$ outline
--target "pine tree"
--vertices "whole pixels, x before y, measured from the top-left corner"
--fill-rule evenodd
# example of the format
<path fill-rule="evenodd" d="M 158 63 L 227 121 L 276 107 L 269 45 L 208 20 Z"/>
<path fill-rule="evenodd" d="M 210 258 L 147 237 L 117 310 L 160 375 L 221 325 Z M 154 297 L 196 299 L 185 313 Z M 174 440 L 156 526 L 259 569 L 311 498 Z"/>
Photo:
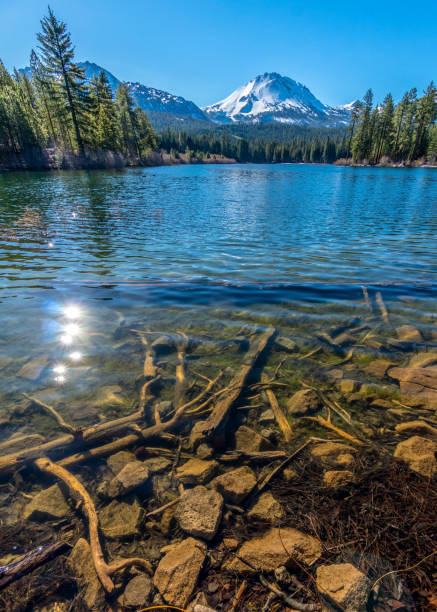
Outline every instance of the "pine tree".
<path fill-rule="evenodd" d="M 371 153 L 372 139 L 372 120 L 373 93 L 370 88 L 366 93 L 363 99 L 363 104 L 360 116 L 358 129 L 352 143 L 352 153 L 354 161 L 364 161 L 369 159 Z"/>
<path fill-rule="evenodd" d="M 85 76 L 83 71 L 74 62 L 74 49 L 71 41 L 71 37 L 64 22 L 57 20 L 53 12 L 49 6 L 48 15 L 41 20 L 41 26 L 42 32 L 37 35 L 40 45 L 42 69 L 47 76 L 60 79 L 61 91 L 72 122 L 77 145 L 80 153 L 84 154 L 84 133 L 86 129 L 88 93 L 84 84 Z"/>
<path fill-rule="evenodd" d="M 437 117 L 437 90 L 432 81 L 427 88 L 422 98 L 418 101 L 416 115 L 417 125 L 415 133 L 414 144 L 410 156 L 410 160 L 416 159 L 426 153 L 428 143 L 427 140 L 427 133 L 429 129 L 434 123 Z"/>

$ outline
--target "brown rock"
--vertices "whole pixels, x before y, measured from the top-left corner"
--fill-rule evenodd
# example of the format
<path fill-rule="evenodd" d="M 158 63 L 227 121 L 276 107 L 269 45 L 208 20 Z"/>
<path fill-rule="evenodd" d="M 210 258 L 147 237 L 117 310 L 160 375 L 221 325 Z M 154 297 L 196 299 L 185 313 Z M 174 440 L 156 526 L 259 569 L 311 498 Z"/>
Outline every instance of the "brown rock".
<path fill-rule="evenodd" d="M 148 470 L 152 474 L 164 472 L 170 468 L 172 464 L 172 462 L 164 457 L 154 457 L 144 461 L 143 464 Z"/>
<path fill-rule="evenodd" d="M 272 446 L 269 440 L 262 436 L 254 430 L 246 426 L 242 425 L 237 430 L 235 433 L 235 446 L 237 450 L 248 452 L 257 452 L 267 450 L 271 450 Z"/>
<path fill-rule="evenodd" d="M 437 408 L 437 367 L 417 368 L 401 368 L 395 367 L 388 370 L 388 375 L 392 378 L 399 381 L 401 392 L 404 396 L 413 398 L 419 402 L 430 405 Z"/>
<path fill-rule="evenodd" d="M 176 512 L 176 516 L 183 531 L 193 536 L 205 539 L 210 540 L 215 536 L 222 516 L 223 498 L 217 491 L 207 489 L 203 486 L 198 486 L 192 489 L 187 490 L 182 494 Z"/>
<path fill-rule="evenodd" d="M 388 360 L 380 359 L 376 359 L 371 362 L 365 369 L 366 373 L 371 376 L 376 378 L 381 379 L 385 377 L 389 368 L 391 368 L 394 364 Z"/>
<path fill-rule="evenodd" d="M 137 576 L 136 576 L 129 581 L 125 589 L 123 596 L 123 606 L 137 610 L 140 608 L 144 607 L 150 602 L 153 585 L 152 580 L 149 576 L 142 574 Z"/>
<path fill-rule="evenodd" d="M 248 517 L 254 519 L 274 522 L 276 520 L 280 519 L 285 515 L 281 505 L 273 496 L 270 492 L 262 493 L 261 495 L 248 513 Z"/>
<path fill-rule="evenodd" d="M 211 482 L 211 486 L 220 492 L 227 501 L 238 504 L 252 491 L 255 486 L 257 481 L 254 473 L 248 466 L 243 466 L 241 467 L 227 472 L 217 477 Z"/>
<path fill-rule="evenodd" d="M 396 426 L 395 429 L 398 433 L 407 433 L 411 434 L 418 433 L 427 434 L 436 437 L 437 435 L 437 429 L 424 421 L 416 420 L 402 423 Z"/>
<path fill-rule="evenodd" d="M 323 481 L 326 486 L 335 489 L 343 487 L 352 482 L 353 482 L 354 476 L 352 472 L 348 470 L 331 470 L 324 473 Z"/>
<path fill-rule="evenodd" d="M 107 460 L 107 464 L 111 470 L 114 474 L 118 474 L 124 466 L 131 462 L 136 460 L 135 456 L 132 452 L 128 451 L 120 451 L 110 456 Z"/>
<path fill-rule="evenodd" d="M 423 342 L 423 337 L 421 333 L 417 328 L 412 325 L 404 325 L 396 329 L 396 332 L 399 340 L 403 342 L 415 343 L 419 343 Z"/>
<path fill-rule="evenodd" d="M 412 357 L 408 365 L 409 368 L 422 367 L 437 366 L 437 352 L 433 351 L 429 352 L 422 352 L 417 354 Z"/>
<path fill-rule="evenodd" d="M 353 465 L 354 461 L 353 453 L 356 453 L 356 449 L 346 444 L 330 442 L 322 443 L 312 448 L 311 454 L 314 458 L 318 459 L 325 465 L 329 465 L 345 467 L 349 467 Z"/>
<path fill-rule="evenodd" d="M 344 379 L 340 381 L 340 389 L 343 394 L 350 394 L 354 392 L 358 389 L 358 382 L 354 380 L 350 379 Z"/>
<path fill-rule="evenodd" d="M 287 410 L 289 415 L 296 416 L 301 416 L 314 413 L 321 408 L 322 404 L 316 392 L 311 389 L 302 389 L 294 394 L 287 402 Z"/>
<path fill-rule="evenodd" d="M 56 484 L 44 490 L 35 495 L 31 501 L 25 506 L 22 518 L 35 521 L 50 521 L 62 519 L 69 513 L 70 509 L 60 488 L 59 485 Z"/>
<path fill-rule="evenodd" d="M 183 607 L 187 605 L 196 585 L 199 573 L 203 564 L 206 554 L 206 545 L 202 542 L 190 537 L 180 543 L 167 553 L 161 560 L 156 570 L 153 581 L 155 586 L 159 591 L 166 603 L 171 605 Z"/>
<path fill-rule="evenodd" d="M 218 467 L 218 463 L 215 461 L 211 461 L 194 458 L 189 460 L 177 469 L 176 474 L 177 479 L 184 484 L 203 484 L 208 482 L 216 474 Z"/>
<path fill-rule="evenodd" d="M 297 350 L 297 346 L 295 342 L 292 340 L 284 336 L 280 336 L 275 339 L 275 344 L 281 349 L 288 352 L 294 352 Z"/>
<path fill-rule="evenodd" d="M 100 526 L 104 536 L 110 539 L 114 539 L 139 535 L 140 531 L 140 527 L 144 513 L 138 503 L 131 504 L 123 503 L 113 500 L 111 503 L 99 511 Z"/>
<path fill-rule="evenodd" d="M 90 547 L 86 539 L 80 538 L 77 542 L 69 556 L 68 560 L 68 564 L 78 581 L 79 588 L 83 591 L 82 598 L 84 603 L 88 609 L 94 612 L 98 612 L 104 609 L 105 601 L 105 592 L 97 576 L 92 558 Z"/>
<path fill-rule="evenodd" d="M 239 545 L 239 541 L 237 539 L 233 538 L 223 538 L 223 546 L 227 549 L 231 550 L 235 550 L 237 549 Z"/>
<path fill-rule="evenodd" d="M 243 544 L 238 551 L 238 556 L 247 561 L 258 570 L 273 571 L 278 567 L 285 564 L 289 561 L 290 556 L 294 557 L 300 562 L 306 565 L 311 565 L 321 556 L 322 550 L 321 542 L 317 539 L 292 528 L 272 528 L 265 535 L 251 539 Z M 254 570 L 236 557 L 224 563 L 224 568 L 242 573 L 254 573 Z"/>
<path fill-rule="evenodd" d="M 349 563 L 341 563 L 332 565 L 323 565 L 316 569 L 316 582 L 318 590 L 336 604 L 339 608 L 345 612 L 365 612 L 367 602 L 371 587 L 371 584 L 367 576 Z"/>
<path fill-rule="evenodd" d="M 267 409 L 262 412 L 258 420 L 259 424 L 265 424 L 274 423 L 276 419 L 275 418 L 274 413 L 272 409 Z"/>
<path fill-rule="evenodd" d="M 144 485 L 149 480 L 149 471 L 140 461 L 134 461 L 125 465 L 122 469 L 108 484 L 106 492 L 108 497 L 118 497 L 127 494 Z"/>
<path fill-rule="evenodd" d="M 406 440 L 399 443 L 395 449 L 394 456 L 403 460 L 409 465 L 410 469 L 420 474 L 425 477 L 432 477 L 437 471 L 437 462 L 435 456 L 437 449 L 437 444 L 429 439 L 418 436 L 414 436 Z"/>
<path fill-rule="evenodd" d="M 207 444 L 203 443 L 198 446 L 198 447 L 196 451 L 196 455 L 201 459 L 209 459 L 213 456 L 214 452 L 213 448 Z"/>

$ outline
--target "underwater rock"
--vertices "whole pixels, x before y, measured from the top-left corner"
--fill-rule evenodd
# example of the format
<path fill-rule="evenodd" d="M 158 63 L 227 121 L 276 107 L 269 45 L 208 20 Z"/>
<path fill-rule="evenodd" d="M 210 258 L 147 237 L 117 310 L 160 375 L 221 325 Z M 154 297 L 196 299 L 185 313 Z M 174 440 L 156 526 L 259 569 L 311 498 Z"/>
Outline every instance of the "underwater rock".
<path fill-rule="evenodd" d="M 275 343 L 279 348 L 288 352 L 294 352 L 297 350 L 297 346 L 295 342 L 292 340 L 284 336 L 280 336 L 275 339 Z"/>
<path fill-rule="evenodd" d="M 414 471 L 425 477 L 432 477 L 437 471 L 437 463 L 435 455 L 437 448 L 437 444 L 431 440 L 418 436 L 414 436 L 404 441 L 399 443 L 396 448 L 394 454 L 395 457 L 401 459 L 407 463 L 412 471 Z"/>
<path fill-rule="evenodd" d="M 18 377 L 25 378 L 29 380 L 35 381 L 39 379 L 44 370 L 49 364 L 48 358 L 45 356 L 40 356 L 42 357 L 35 358 L 29 361 L 21 368 L 17 374 Z"/>
<path fill-rule="evenodd" d="M 213 456 L 214 452 L 213 448 L 208 445 L 204 443 L 203 443 L 198 446 L 198 447 L 196 451 L 197 456 L 201 459 L 209 459 Z"/>
<path fill-rule="evenodd" d="M 339 608 L 345 612 L 365 612 L 367 602 L 370 592 L 371 584 L 366 575 L 349 563 L 341 563 L 330 565 L 323 565 L 316 569 L 316 584 L 320 593 L 326 596 L 336 604 Z"/>
<path fill-rule="evenodd" d="M 281 505 L 273 496 L 270 492 L 268 492 L 260 495 L 260 496 L 256 502 L 249 511 L 247 516 L 254 519 L 274 522 L 274 521 L 283 517 L 284 515 L 284 511 Z"/>
<path fill-rule="evenodd" d="M 297 392 L 287 401 L 287 411 L 290 416 L 302 416 L 314 413 L 322 407 L 322 404 L 320 399 L 316 392 L 311 389 L 303 389 Z"/>
<path fill-rule="evenodd" d="M 276 419 L 275 418 L 274 413 L 272 409 L 265 409 L 261 414 L 258 420 L 259 424 L 267 424 L 274 423 Z"/>
<path fill-rule="evenodd" d="M 162 335 L 157 338 L 153 341 L 151 345 L 153 350 L 158 353 L 166 353 L 171 352 L 174 348 L 175 344 L 173 339 L 168 336 Z"/>
<path fill-rule="evenodd" d="M 163 472 L 171 467 L 172 463 L 170 460 L 164 457 L 154 457 L 144 461 L 143 464 L 152 474 L 159 473 Z"/>
<path fill-rule="evenodd" d="M 200 571 L 204 562 L 206 554 L 206 545 L 202 542 L 191 537 L 184 540 L 175 546 L 161 559 L 154 575 L 153 581 L 155 586 L 159 591 L 166 603 L 176 606 L 186 606 L 191 597 L 196 585 Z"/>
<path fill-rule="evenodd" d="M 381 359 L 376 359 L 371 362 L 365 369 L 366 373 L 371 376 L 380 379 L 384 378 L 386 375 L 388 370 L 396 364 L 387 360 Z"/>
<path fill-rule="evenodd" d="M 401 342 L 414 343 L 419 343 L 423 342 L 423 337 L 421 333 L 415 326 L 411 325 L 403 325 L 396 329 L 396 331 L 398 338 Z"/>
<path fill-rule="evenodd" d="M 58 484 L 56 484 L 44 490 L 35 495 L 31 501 L 25 506 L 22 518 L 38 522 L 58 520 L 63 518 L 68 515 L 70 509 Z"/>
<path fill-rule="evenodd" d="M 272 445 L 269 440 L 262 436 L 254 430 L 242 424 L 235 433 L 235 449 L 247 452 L 257 452 L 272 449 Z"/>
<path fill-rule="evenodd" d="M 131 505 L 130 504 L 113 500 L 111 503 L 99 511 L 99 520 L 102 532 L 106 538 L 113 539 L 136 536 L 140 534 L 140 526 L 143 518 L 144 512 L 137 502 Z"/>
<path fill-rule="evenodd" d="M 142 574 L 131 579 L 126 586 L 123 596 L 122 602 L 124 606 L 128 608 L 137 609 L 145 606 L 149 603 L 153 586 L 152 580 L 149 576 Z"/>
<path fill-rule="evenodd" d="M 330 442 L 326 442 L 317 445 L 311 449 L 311 453 L 312 457 L 318 459 L 325 465 L 331 465 L 336 466 L 349 467 L 353 465 L 354 461 L 353 453 L 356 453 L 356 449 L 346 444 Z"/>
<path fill-rule="evenodd" d="M 68 558 L 68 564 L 78 581 L 78 585 L 82 592 L 82 599 L 88 610 L 98 612 L 105 608 L 105 593 L 96 573 L 89 544 L 85 539 L 80 538 L 75 545 Z"/>
<path fill-rule="evenodd" d="M 410 403 L 410 400 L 428 405 L 433 408 L 437 408 L 437 367 L 425 367 L 405 368 L 395 367 L 388 370 L 388 375 L 392 378 L 399 381 L 400 389 L 405 403 Z"/>
<path fill-rule="evenodd" d="M 200 459 L 195 458 L 190 459 L 176 470 L 176 476 L 178 480 L 184 484 L 203 484 L 209 481 L 216 474 L 218 467 L 218 463 L 212 460 L 208 461 Z"/>
<path fill-rule="evenodd" d="M 138 461 L 134 461 L 125 465 L 122 469 L 108 484 L 105 491 L 104 491 L 108 497 L 117 497 L 125 495 L 142 486 L 149 480 L 149 472 L 146 466 L 142 463 Z"/>
<path fill-rule="evenodd" d="M 253 489 L 257 482 L 255 474 L 250 468 L 246 466 L 241 467 L 227 472 L 217 477 L 210 482 L 211 486 L 221 493 L 228 502 L 239 504 Z"/>
<path fill-rule="evenodd" d="M 397 433 L 418 433 L 427 434 L 436 437 L 437 435 L 437 429 L 424 421 L 416 420 L 414 421 L 410 421 L 399 424 L 395 427 Z"/>
<path fill-rule="evenodd" d="M 131 462 L 137 460 L 133 452 L 127 451 L 119 451 L 108 458 L 106 462 L 114 474 L 118 474 L 124 466 Z"/>
<path fill-rule="evenodd" d="M 350 379 L 345 379 L 341 380 L 339 385 L 340 389 L 340 391 L 344 394 L 350 394 L 355 392 L 358 388 L 358 382 L 354 380 Z"/>
<path fill-rule="evenodd" d="M 348 470 L 330 470 L 324 473 L 323 482 L 327 487 L 335 489 L 341 488 L 349 484 L 354 481 L 354 476 L 352 472 Z"/>
<path fill-rule="evenodd" d="M 433 351 L 428 352 L 422 352 L 415 355 L 411 358 L 408 367 L 413 368 L 419 367 L 420 368 L 426 367 L 433 366 L 437 365 L 437 352 Z"/>
<path fill-rule="evenodd" d="M 215 536 L 222 516 L 223 498 L 217 491 L 207 489 L 203 486 L 198 486 L 194 488 L 186 491 L 182 494 L 176 510 L 176 518 L 178 519 L 181 529 L 192 536 L 210 540 Z"/>
<path fill-rule="evenodd" d="M 262 536 L 254 538 L 244 543 L 238 550 L 238 556 L 247 561 L 258 570 L 273 571 L 278 567 L 287 563 L 291 557 L 295 557 L 298 561 L 306 565 L 311 565 L 322 555 L 322 544 L 317 538 L 305 534 L 294 528 L 272 528 Z M 253 569 L 235 556 L 232 560 L 225 562 L 224 567 L 228 570 L 243 573 L 254 573 Z"/>

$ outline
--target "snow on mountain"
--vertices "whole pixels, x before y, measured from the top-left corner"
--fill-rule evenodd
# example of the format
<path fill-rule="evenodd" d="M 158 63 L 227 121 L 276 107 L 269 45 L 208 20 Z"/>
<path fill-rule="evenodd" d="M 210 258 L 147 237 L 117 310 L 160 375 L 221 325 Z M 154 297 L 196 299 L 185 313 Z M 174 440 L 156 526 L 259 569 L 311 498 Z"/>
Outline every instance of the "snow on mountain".
<path fill-rule="evenodd" d="M 307 87 L 300 83 L 279 74 L 266 72 L 236 90 L 223 100 L 202 109 L 209 119 L 217 123 L 247 122 L 246 123 L 276 122 L 299 125 L 313 125 L 330 127 L 348 124 L 350 109 L 347 105 L 338 108 L 327 106 L 317 99 Z"/>

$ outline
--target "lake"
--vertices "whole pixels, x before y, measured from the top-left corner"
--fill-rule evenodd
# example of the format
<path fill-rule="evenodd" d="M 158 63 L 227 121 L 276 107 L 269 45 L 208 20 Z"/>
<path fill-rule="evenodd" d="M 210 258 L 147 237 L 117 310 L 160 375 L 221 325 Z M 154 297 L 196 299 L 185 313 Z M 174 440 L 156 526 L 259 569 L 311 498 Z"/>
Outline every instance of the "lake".
<path fill-rule="evenodd" d="M 406 392 L 390 368 L 403 368 L 416 356 L 437 351 L 437 172 L 430 169 L 355 168 L 309 165 L 196 165 L 109 171 L 0 174 L 0 304 L 2 325 L 0 332 L 0 456 L 62 436 L 61 424 L 40 403 L 47 404 L 76 429 L 126 416 L 138 409 L 142 384 L 149 379 L 144 359 L 148 354 L 160 380 L 144 407 L 147 425 L 170 418 L 180 402 L 176 397 L 193 398 L 221 371 L 224 385 L 238 372 L 254 339 L 273 327 L 276 335 L 244 392 L 236 403 L 235 423 L 262 429 L 277 451 L 288 449 L 277 423 L 261 418 L 271 401 L 258 379 L 269 380 L 298 443 L 311 436 L 348 442 L 348 437 L 384 444 L 391 456 L 399 439 L 391 433 L 398 424 L 421 416 L 433 423 L 437 392 Z M 309 386 L 328 397 L 323 418 L 337 427 L 337 431 L 314 419 L 315 413 L 289 409 L 292 394 Z M 14 525 L 25 501 L 16 491 L 34 494 L 39 485 L 33 481 L 17 485 L 17 491 L 1 489 L 3 525 Z M 389 568 L 396 558 L 395 549 L 385 553 Z M 168 445 L 174 455 L 179 439 L 168 437 Z M 24 540 L 18 552 L 27 552 Z"/>

